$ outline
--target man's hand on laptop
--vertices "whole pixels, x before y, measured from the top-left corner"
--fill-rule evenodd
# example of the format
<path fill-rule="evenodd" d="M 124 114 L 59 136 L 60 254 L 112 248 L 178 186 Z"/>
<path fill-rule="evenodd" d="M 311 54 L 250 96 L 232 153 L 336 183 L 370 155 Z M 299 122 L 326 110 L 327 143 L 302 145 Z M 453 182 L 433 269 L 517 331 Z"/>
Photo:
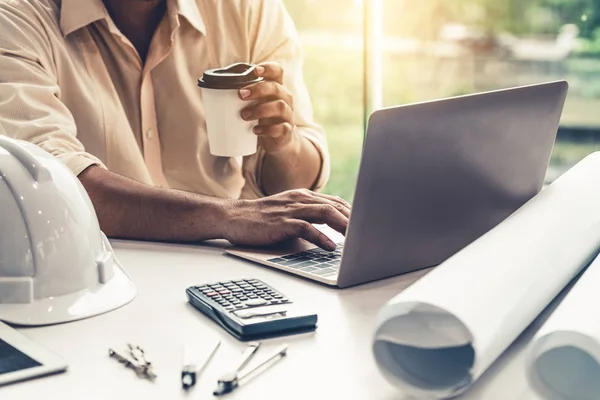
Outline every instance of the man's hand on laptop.
<path fill-rule="evenodd" d="M 350 214 L 350 205 L 340 198 L 313 192 L 305 189 L 288 191 L 256 200 L 230 200 L 190 193 L 183 191 L 156 187 L 135 181 L 97 166 L 91 166 L 78 175 L 94 205 L 102 230 L 110 237 L 126 239 L 193 242 L 215 239 L 227 239 L 235 245 L 268 245 L 298 237 L 305 239 L 327 250 L 335 250 L 335 244 L 311 223 L 326 224 L 344 235 Z"/>
<path fill-rule="evenodd" d="M 311 224 L 326 224 L 344 235 L 347 228 L 351 206 L 341 198 L 318 193 L 303 189 L 288 191 L 268 197 L 256 200 L 237 200 L 229 203 L 223 236 L 232 243 L 238 245 L 249 245 L 253 246 L 268 245 L 299 237 L 313 243 L 321 248 L 332 251 L 337 247 L 328 237 Z"/>

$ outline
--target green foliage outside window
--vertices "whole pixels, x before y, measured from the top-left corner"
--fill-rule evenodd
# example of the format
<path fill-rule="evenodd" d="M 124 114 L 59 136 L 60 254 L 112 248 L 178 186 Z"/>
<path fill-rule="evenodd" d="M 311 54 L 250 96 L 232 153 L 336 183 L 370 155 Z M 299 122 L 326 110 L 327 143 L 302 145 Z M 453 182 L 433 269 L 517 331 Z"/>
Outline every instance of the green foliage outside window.
<path fill-rule="evenodd" d="M 383 105 L 393 105 L 557 79 L 569 79 L 571 88 L 562 123 L 566 126 L 600 131 L 600 0 L 382 0 L 383 59 Z M 373 0 L 283 0 L 299 31 L 303 42 L 305 61 L 304 76 L 312 98 L 316 120 L 326 127 L 332 158 L 332 177 L 325 191 L 351 200 L 355 184 L 363 141 L 362 109 L 363 93 L 363 2 Z M 588 153 L 600 147 L 600 143 L 569 143 L 557 143 L 549 176 L 556 177 Z M 442 31 L 450 25 L 461 28 L 480 41 L 458 55 L 446 52 Z M 569 39 L 570 33 L 573 40 L 568 53 L 558 58 L 551 53 L 560 45 L 561 35 Z M 529 59 L 527 44 L 534 49 L 547 48 L 550 55 Z M 521 46 L 521 55 L 505 46 Z"/>

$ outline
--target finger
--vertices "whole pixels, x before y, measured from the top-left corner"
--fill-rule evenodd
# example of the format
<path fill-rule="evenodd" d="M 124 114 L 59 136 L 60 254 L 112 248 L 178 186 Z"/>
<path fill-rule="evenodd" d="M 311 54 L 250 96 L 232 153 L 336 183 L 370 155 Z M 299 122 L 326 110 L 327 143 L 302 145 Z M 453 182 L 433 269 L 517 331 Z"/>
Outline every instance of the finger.
<path fill-rule="evenodd" d="M 350 217 L 351 206 L 341 198 L 334 196 L 327 195 L 308 190 L 299 190 L 293 191 L 292 195 L 294 200 L 299 203 L 306 204 L 330 204 L 337 208 L 341 212 L 347 217 Z"/>
<path fill-rule="evenodd" d="M 278 123 L 266 123 L 261 120 L 259 125 L 258 125 L 253 128 L 253 132 L 258 135 L 261 136 L 272 138 L 286 137 L 292 133 L 293 129 L 292 125 L 288 122 Z"/>
<path fill-rule="evenodd" d="M 326 224 L 340 233 L 345 234 L 348 226 L 348 218 L 334 206 L 331 204 L 322 204 L 318 205 L 304 205 L 298 208 L 292 215 L 297 218 L 313 223 L 322 224 Z"/>
<path fill-rule="evenodd" d="M 239 97 L 243 100 L 249 101 L 250 100 L 255 100 L 267 98 L 268 99 L 281 99 L 287 102 L 291 106 L 293 106 L 293 97 L 289 90 L 279 83 L 271 81 L 265 81 L 244 87 L 239 90 Z"/>
<path fill-rule="evenodd" d="M 333 251 L 336 249 L 336 244 L 324 234 L 317 229 L 311 224 L 305 221 L 296 220 L 292 225 L 292 234 L 298 237 L 308 241 L 324 249 L 324 250 Z"/>
<path fill-rule="evenodd" d="M 289 145 L 293 139 L 293 135 L 284 133 L 291 129 L 283 126 L 284 125 L 289 123 L 283 123 L 266 127 L 260 126 L 254 127 L 253 130 L 258 137 L 260 146 L 266 153 L 271 154 L 275 153 Z"/>
<path fill-rule="evenodd" d="M 340 197 L 338 196 L 332 196 L 316 192 L 312 192 L 313 196 L 326 200 L 333 202 L 340 207 L 341 208 L 339 208 L 342 213 L 348 217 L 350 217 L 351 211 L 352 206 L 346 201 Z"/>
<path fill-rule="evenodd" d="M 258 125 L 266 126 L 275 125 L 283 123 L 283 122 L 281 119 L 277 118 L 263 118 L 258 120 Z"/>
<path fill-rule="evenodd" d="M 283 100 L 279 99 L 279 100 L 270 101 L 251 106 L 246 108 L 241 111 L 241 115 L 244 120 L 248 121 L 271 118 L 276 118 L 286 122 L 292 123 L 293 119 L 293 112 L 290 106 Z"/>
<path fill-rule="evenodd" d="M 273 62 L 265 62 L 257 65 L 255 69 L 258 75 L 262 77 L 267 80 L 272 80 L 277 82 L 281 84 L 283 83 L 283 79 L 284 71 L 282 67 L 279 63 Z"/>

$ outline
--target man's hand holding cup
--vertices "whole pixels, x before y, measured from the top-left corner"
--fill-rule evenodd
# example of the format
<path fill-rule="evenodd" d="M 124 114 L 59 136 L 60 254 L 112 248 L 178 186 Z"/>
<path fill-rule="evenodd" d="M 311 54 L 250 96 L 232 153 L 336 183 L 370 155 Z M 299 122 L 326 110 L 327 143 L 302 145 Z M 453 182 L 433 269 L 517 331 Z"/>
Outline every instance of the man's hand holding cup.
<path fill-rule="evenodd" d="M 272 62 L 266 62 L 255 66 L 256 74 L 265 80 L 244 87 L 239 90 L 239 97 L 243 100 L 252 103 L 241 111 L 241 118 L 246 121 L 258 121 L 257 125 L 253 127 L 253 132 L 258 136 L 262 147 L 267 153 L 276 153 L 288 147 L 295 140 L 294 107 L 294 100 L 292 95 L 283 84 L 284 71 L 280 64 Z"/>

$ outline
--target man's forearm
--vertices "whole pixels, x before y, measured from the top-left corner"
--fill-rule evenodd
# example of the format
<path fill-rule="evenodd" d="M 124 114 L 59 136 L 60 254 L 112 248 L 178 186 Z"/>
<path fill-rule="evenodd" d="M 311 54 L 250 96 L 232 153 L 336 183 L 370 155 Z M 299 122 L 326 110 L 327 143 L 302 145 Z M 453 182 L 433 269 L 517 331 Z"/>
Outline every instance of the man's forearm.
<path fill-rule="evenodd" d="M 268 195 L 279 193 L 287 190 L 305 188 L 310 189 L 315 185 L 322 167 L 322 162 L 320 154 L 314 144 L 297 132 L 295 132 L 293 142 L 284 150 L 278 153 L 265 155 L 263 162 L 261 180 L 261 185 L 264 192 Z"/>
<path fill-rule="evenodd" d="M 152 187 L 105 170 L 95 165 L 80 173 L 79 178 L 93 202 L 102 230 L 109 236 L 130 239 L 177 241 L 200 241 L 225 237 L 220 224 L 225 216 L 225 209 L 229 201 L 176 190 Z"/>
<path fill-rule="evenodd" d="M 79 178 L 92 200 L 102 229 L 108 236 L 121 238 L 162 241 L 183 241 L 196 242 L 219 238 L 226 239 L 234 244 L 258 246 L 270 245 L 297 237 L 305 239 L 327 250 L 335 250 L 335 244 L 310 223 L 325 223 L 342 233 L 346 231 L 350 210 L 349 205 L 341 199 L 304 190 L 290 191 L 267 198 L 252 200 L 233 200 L 221 199 L 170 189 L 158 188 L 134 181 L 96 166 L 92 166 L 80 174 Z"/>

